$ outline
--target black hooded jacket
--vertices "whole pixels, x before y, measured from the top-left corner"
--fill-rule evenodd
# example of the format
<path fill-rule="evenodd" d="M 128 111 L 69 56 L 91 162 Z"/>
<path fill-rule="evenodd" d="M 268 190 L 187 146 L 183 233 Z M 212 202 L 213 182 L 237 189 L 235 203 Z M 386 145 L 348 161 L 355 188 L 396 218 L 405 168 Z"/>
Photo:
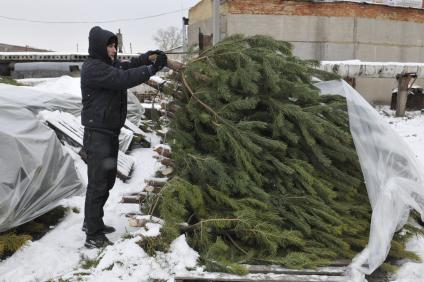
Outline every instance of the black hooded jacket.
<path fill-rule="evenodd" d="M 144 55 L 132 59 L 128 62 L 121 62 L 116 59 L 113 61 L 107 56 L 107 43 L 111 40 L 118 41 L 115 35 L 111 32 L 96 26 L 91 29 L 89 35 L 89 56 L 82 66 L 81 75 L 82 105 L 83 105 L 81 121 L 84 126 L 95 129 L 101 129 L 113 131 L 119 131 L 125 123 L 127 111 L 127 89 L 135 86 L 147 81 L 152 74 L 151 69 L 147 65 L 149 62 Z"/>

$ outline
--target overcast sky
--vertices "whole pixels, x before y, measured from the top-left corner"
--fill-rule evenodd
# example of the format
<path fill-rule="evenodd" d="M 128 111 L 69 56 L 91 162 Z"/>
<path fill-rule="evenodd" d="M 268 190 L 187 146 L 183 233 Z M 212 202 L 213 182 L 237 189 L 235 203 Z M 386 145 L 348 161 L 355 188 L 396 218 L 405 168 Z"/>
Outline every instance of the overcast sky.
<path fill-rule="evenodd" d="M 180 28 L 182 24 L 182 16 L 188 16 L 188 9 L 201 0 L 74 0 L 70 1 L 60 0 L 0 0 L 1 7 L 0 12 L 0 43 L 25 46 L 29 45 L 33 47 L 58 51 L 77 51 L 77 44 L 80 51 L 88 51 L 88 33 L 91 27 L 97 25 L 115 32 L 120 28 L 124 38 L 124 51 L 129 52 L 131 42 L 133 52 L 143 51 L 156 48 L 155 44 L 152 38 L 158 29 L 173 26 Z M 81 22 L 104 21 L 120 19 L 132 19 L 153 16 L 165 13 L 169 14 L 151 18 L 109 23 L 88 23 L 68 24 L 28 22 L 8 19 L 4 17 L 24 19 L 32 21 Z"/>

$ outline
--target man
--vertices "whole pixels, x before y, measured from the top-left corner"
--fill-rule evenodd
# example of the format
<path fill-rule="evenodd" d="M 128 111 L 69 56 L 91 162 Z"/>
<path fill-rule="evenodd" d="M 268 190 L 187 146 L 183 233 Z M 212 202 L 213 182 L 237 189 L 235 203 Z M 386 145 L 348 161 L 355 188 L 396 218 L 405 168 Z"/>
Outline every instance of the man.
<path fill-rule="evenodd" d="M 83 145 L 87 155 L 88 181 L 85 203 L 85 215 L 83 229 L 86 233 L 85 247 L 90 248 L 97 248 L 112 244 L 105 235 L 116 231 L 113 227 L 105 225 L 103 221 L 103 208 L 109 196 L 109 190 L 114 186 L 117 170 L 117 159 L 119 147 L 118 135 L 125 122 L 127 111 L 127 89 L 147 81 L 153 75 L 167 65 L 167 56 L 161 51 L 151 51 L 125 62 L 117 61 L 117 51 L 118 39 L 113 33 L 96 26 L 91 29 L 89 35 L 89 57 L 82 66 L 81 77 L 82 102 L 83 106 L 81 121 L 85 127 Z M 157 54 L 155 62 L 149 61 L 149 55 Z"/>

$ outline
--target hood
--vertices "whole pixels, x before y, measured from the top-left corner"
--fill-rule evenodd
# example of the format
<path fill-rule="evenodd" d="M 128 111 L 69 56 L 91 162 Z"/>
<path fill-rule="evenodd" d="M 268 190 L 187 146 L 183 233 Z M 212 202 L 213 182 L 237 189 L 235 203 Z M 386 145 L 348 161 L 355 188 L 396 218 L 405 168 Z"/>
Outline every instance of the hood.
<path fill-rule="evenodd" d="M 98 26 L 95 26 L 90 30 L 89 35 L 89 47 L 88 51 L 90 56 L 94 58 L 99 59 L 108 63 L 111 63 L 111 61 L 107 54 L 107 43 L 111 38 L 118 43 L 118 39 L 116 35 L 110 31 L 105 30 Z"/>

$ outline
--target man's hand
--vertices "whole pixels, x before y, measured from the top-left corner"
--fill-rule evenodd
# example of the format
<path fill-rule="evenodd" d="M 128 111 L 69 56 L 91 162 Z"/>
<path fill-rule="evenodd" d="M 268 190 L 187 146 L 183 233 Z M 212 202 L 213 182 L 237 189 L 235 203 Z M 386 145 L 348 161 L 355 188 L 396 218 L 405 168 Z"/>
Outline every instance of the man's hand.
<path fill-rule="evenodd" d="M 159 71 L 164 67 L 167 65 L 167 56 L 164 52 L 160 51 L 158 52 L 160 53 L 156 54 L 156 59 L 153 65 L 152 64 L 153 69 L 155 72 Z"/>
<path fill-rule="evenodd" d="M 157 55 L 163 51 L 157 50 L 150 50 L 145 53 L 140 55 L 140 58 L 142 65 L 151 65 L 153 64 L 155 60 Z"/>

